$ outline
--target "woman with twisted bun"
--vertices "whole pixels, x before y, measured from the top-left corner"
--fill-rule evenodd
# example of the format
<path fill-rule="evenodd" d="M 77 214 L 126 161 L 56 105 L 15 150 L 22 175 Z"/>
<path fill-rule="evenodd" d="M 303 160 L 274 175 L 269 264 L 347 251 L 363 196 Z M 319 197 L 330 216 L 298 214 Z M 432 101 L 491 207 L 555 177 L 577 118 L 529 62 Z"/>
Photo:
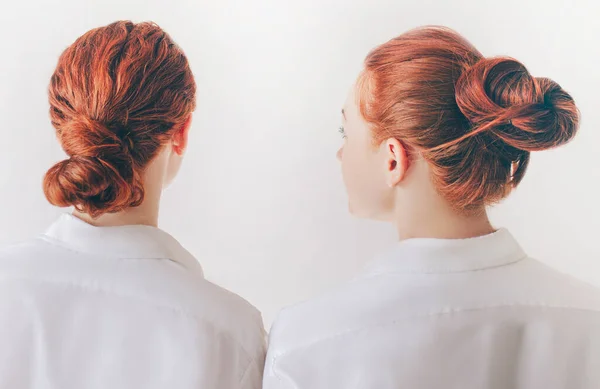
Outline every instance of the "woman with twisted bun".
<path fill-rule="evenodd" d="M 195 108 L 196 84 L 185 55 L 167 34 L 155 24 L 121 21 L 87 32 L 64 51 L 52 76 L 49 88 L 50 116 L 59 141 L 68 157 L 51 168 L 44 178 L 44 191 L 49 202 L 60 207 L 73 207 L 73 214 L 63 214 L 40 238 L 0 251 L 0 388 L 94 388 L 127 389 L 138 388 L 217 389 L 260 388 L 265 348 L 261 314 L 243 299 L 207 281 L 198 261 L 171 236 L 157 227 L 161 192 L 175 177 L 186 149 L 192 114 Z"/>
<path fill-rule="evenodd" d="M 455 31 L 439 27 L 426 27 L 407 32 L 374 49 L 366 58 L 364 67 L 342 110 L 343 147 L 337 152 L 353 215 L 387 221 L 397 228 L 399 243 L 369 264 L 361 276 L 323 296 L 283 310 L 271 330 L 264 380 L 264 389 L 329 389 L 333 388 L 376 389 L 584 389 L 600 388 L 600 293 L 596 289 L 548 267 L 528 256 L 508 230 L 491 226 L 485 208 L 502 200 L 523 180 L 532 152 L 564 145 L 576 135 L 580 115 L 572 98 L 556 81 L 532 76 L 523 64 L 511 58 L 486 58 Z"/>

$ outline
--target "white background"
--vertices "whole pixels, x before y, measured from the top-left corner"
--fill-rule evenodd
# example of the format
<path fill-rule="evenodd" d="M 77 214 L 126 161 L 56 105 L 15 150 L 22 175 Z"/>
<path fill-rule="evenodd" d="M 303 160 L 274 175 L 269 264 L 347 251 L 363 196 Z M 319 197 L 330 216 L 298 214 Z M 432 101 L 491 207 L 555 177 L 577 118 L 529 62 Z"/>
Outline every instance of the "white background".
<path fill-rule="evenodd" d="M 0 15 L 0 245 L 16 242 L 40 233 L 61 211 L 46 204 L 40 184 L 46 169 L 63 157 L 48 118 L 46 88 L 60 52 L 87 30 L 120 19 L 156 21 L 185 49 L 196 77 L 199 93 L 189 152 L 179 178 L 165 194 L 160 226 L 176 237 L 201 261 L 208 278 L 244 296 L 262 310 L 267 327 L 280 307 L 308 298 L 353 276 L 368 259 L 394 241 L 395 233 L 389 225 L 352 219 L 347 213 L 347 203 L 335 155 L 339 144 L 340 108 L 366 54 L 374 46 L 420 24 L 443 24 L 456 29 L 472 41 L 487 56 L 508 54 L 524 62 L 535 76 L 550 76 L 573 94 L 583 114 L 581 132 L 573 143 L 562 149 L 534 155 L 529 171 L 520 188 L 504 203 L 491 211 L 495 225 L 509 227 L 530 254 L 587 281 L 600 285 L 600 207 L 598 203 L 600 128 L 598 93 L 600 89 L 599 8 L 597 1 L 520 0 L 498 1 L 400 1 L 369 0 L 229 1 L 124 1 L 110 0 L 13 1 L 1 3 Z"/>

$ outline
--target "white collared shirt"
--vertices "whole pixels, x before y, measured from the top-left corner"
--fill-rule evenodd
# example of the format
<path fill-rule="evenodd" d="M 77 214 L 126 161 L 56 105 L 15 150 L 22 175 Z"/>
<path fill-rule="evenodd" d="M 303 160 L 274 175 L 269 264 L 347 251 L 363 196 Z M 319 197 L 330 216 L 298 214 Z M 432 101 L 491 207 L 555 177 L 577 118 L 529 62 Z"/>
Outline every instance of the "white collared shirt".
<path fill-rule="evenodd" d="M 321 297 L 283 310 L 272 328 L 264 378 L 264 389 L 395 389 L 399 388 L 422 389 L 596 389 L 600 388 L 600 294 L 597 289 L 556 271 L 526 256 L 508 231 L 500 230 L 485 237 L 463 240 L 414 239 L 401 242 L 390 252 L 370 265 L 364 274 L 346 285 Z"/>
<path fill-rule="evenodd" d="M 24 244 L 0 250 L 0 388 L 73 389 L 97 388 L 108 389 L 160 388 L 195 389 L 257 389 L 261 387 L 265 348 L 262 320 L 259 312 L 243 299 L 205 280 L 199 262 L 172 237 L 159 229 L 146 226 L 94 227 L 70 215 L 63 215 L 47 232 L 37 239 Z"/>

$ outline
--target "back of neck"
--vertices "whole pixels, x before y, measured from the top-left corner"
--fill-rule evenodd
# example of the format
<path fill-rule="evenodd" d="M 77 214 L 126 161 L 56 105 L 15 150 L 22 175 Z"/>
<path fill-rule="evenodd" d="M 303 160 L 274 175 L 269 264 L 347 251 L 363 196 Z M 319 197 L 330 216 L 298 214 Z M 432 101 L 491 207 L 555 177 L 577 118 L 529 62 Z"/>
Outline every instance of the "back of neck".
<path fill-rule="evenodd" d="M 105 227 L 131 225 L 145 225 L 154 227 L 158 227 L 159 203 L 159 198 L 153 198 L 156 196 L 147 196 L 142 204 L 137 207 L 132 207 L 116 213 L 107 213 L 93 219 L 90 215 L 74 210 L 73 215 L 89 224 L 100 227 Z"/>
<path fill-rule="evenodd" d="M 415 238 L 461 239 L 466 239 L 489 234 L 495 231 L 490 222 L 485 209 L 483 209 L 479 212 L 467 215 L 460 214 L 454 210 L 442 207 L 432 207 L 428 208 L 422 208 L 404 215 L 398 215 L 395 222 L 398 234 L 400 240 Z"/>

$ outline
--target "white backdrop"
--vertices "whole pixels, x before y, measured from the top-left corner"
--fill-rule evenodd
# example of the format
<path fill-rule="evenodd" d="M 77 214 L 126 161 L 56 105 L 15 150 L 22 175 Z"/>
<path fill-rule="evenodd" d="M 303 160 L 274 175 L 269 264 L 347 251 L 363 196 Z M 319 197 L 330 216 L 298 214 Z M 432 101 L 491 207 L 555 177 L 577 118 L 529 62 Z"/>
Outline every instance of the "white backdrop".
<path fill-rule="evenodd" d="M 529 172 L 520 188 L 504 203 L 491 211 L 496 225 L 509 227 L 530 254 L 583 279 L 600 285 L 600 206 L 597 199 L 600 186 L 598 91 L 600 87 L 599 6 L 595 0 L 581 1 L 538 0 L 462 1 L 307 0 L 297 1 L 164 0 L 144 1 L 100 0 L 11 1 L 9 5 L 3 1 L 0 11 L 1 60 L 0 65 L 0 245 L 23 240 L 45 229 L 61 211 L 46 204 L 40 185 L 44 172 L 62 156 L 47 115 L 46 87 L 60 52 L 86 30 L 120 19 L 153 20 L 166 29 L 188 54 L 200 90 L 189 151 L 180 176 L 165 194 L 160 224 L 200 259 L 208 278 L 244 296 L 262 310 L 267 327 L 282 306 L 308 298 L 353 276 L 368 259 L 393 241 L 396 233 L 387 225 L 350 218 L 335 153 L 341 141 L 337 132 L 343 100 L 370 47 L 421 24 L 445 24 L 467 36 L 486 56 L 508 54 L 524 62 L 535 76 L 550 76 L 573 94 L 584 116 L 580 136 L 566 148 L 534 155 Z"/>

